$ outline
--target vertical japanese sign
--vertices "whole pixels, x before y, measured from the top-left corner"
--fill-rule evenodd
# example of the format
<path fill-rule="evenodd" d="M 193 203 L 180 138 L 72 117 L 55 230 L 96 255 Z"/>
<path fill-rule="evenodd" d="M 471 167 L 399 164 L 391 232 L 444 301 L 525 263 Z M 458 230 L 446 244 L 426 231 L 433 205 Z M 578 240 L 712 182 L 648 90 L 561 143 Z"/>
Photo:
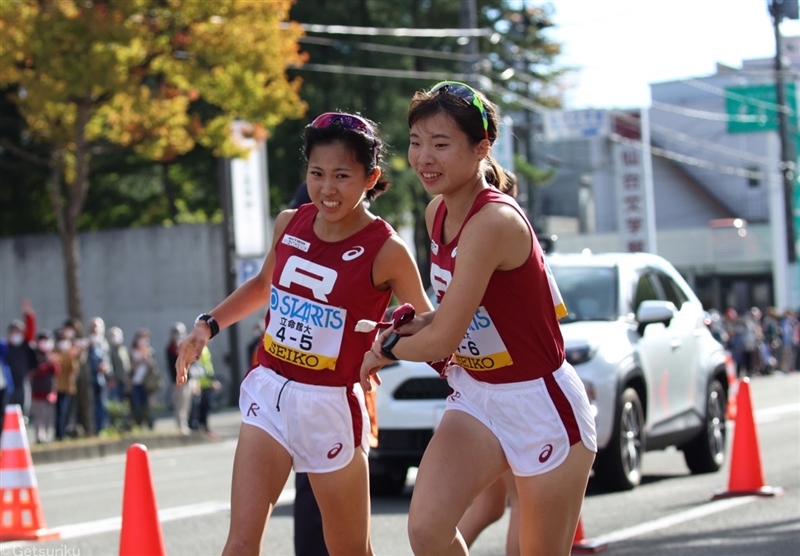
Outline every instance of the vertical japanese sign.
<path fill-rule="evenodd" d="M 656 252 L 655 223 L 652 188 L 652 172 L 650 164 L 649 135 L 646 119 L 637 113 L 620 115 L 615 118 L 612 139 L 616 139 L 611 148 L 617 195 L 618 228 L 622 252 Z"/>
<path fill-rule="evenodd" d="M 248 122 L 237 121 L 232 124 L 232 131 L 235 141 L 243 147 L 250 149 L 249 155 L 245 158 L 236 158 L 230 160 L 231 174 L 233 226 L 237 257 L 251 257 L 266 254 L 268 244 L 267 231 L 269 217 L 266 143 L 251 136 L 252 127 Z"/>

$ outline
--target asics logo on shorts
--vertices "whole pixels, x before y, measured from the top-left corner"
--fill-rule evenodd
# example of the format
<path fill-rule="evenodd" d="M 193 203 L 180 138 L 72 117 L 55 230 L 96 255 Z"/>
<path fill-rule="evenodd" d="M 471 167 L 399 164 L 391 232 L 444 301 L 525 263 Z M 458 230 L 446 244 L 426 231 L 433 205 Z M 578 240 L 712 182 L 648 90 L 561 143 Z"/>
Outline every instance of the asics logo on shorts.
<path fill-rule="evenodd" d="M 552 444 L 546 444 L 543 449 L 538 458 L 540 463 L 545 463 L 549 459 L 553 452 L 554 448 Z"/>
<path fill-rule="evenodd" d="M 336 443 L 332 449 L 328 451 L 327 456 L 328 459 L 332 459 L 336 457 L 341 451 L 343 449 L 343 445 L 340 443 Z"/>
<path fill-rule="evenodd" d="M 256 412 L 256 410 L 260 409 L 260 407 L 256 404 L 258 403 L 253 402 L 248 409 L 247 414 L 247 416 L 258 416 Z"/>
<path fill-rule="evenodd" d="M 456 391 L 455 391 L 449 396 L 448 397 L 448 401 L 453 402 L 461 397 L 461 396 L 460 392 Z"/>
<path fill-rule="evenodd" d="M 350 261 L 355 259 L 362 255 L 365 251 L 364 247 L 360 246 L 357 246 L 345 252 L 342 256 L 342 260 L 346 261 Z"/>

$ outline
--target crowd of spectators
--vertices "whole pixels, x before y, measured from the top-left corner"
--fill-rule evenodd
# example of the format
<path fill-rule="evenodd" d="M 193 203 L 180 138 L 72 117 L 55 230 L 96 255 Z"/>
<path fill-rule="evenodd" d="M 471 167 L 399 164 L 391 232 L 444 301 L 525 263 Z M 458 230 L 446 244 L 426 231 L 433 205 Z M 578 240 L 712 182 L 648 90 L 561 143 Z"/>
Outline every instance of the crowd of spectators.
<path fill-rule="evenodd" d="M 714 335 L 731 353 L 736 363 L 739 376 L 767 375 L 777 371 L 786 372 L 795 372 L 800 370 L 800 322 L 795 311 L 788 309 L 782 312 L 773 307 L 768 307 L 763 311 L 756 306 L 740 314 L 735 308 L 729 307 L 722 313 L 714 310 L 710 311 L 707 321 Z"/>
<path fill-rule="evenodd" d="M 61 441 L 68 437 L 102 436 L 111 431 L 122 432 L 140 428 L 153 429 L 156 412 L 174 405 L 177 430 L 188 435 L 194 429 L 213 436 L 208 427 L 208 415 L 214 392 L 219 390 L 219 382 L 215 379 L 210 353 L 204 355 L 193 368 L 193 381 L 173 394 L 175 373 L 172 353 L 185 332 L 183 323 L 175 323 L 166 343 L 163 356 L 159 357 L 153 347 L 150 331 L 144 327 L 135 331 L 130 345 L 126 344 L 123 330 L 115 326 L 107 330 L 103 318 L 95 317 L 88 320 L 85 333 L 81 322 L 69 318 L 55 331 L 40 329 L 31 303 L 26 299 L 21 306 L 23 319 L 14 319 L 8 325 L 6 338 L 0 338 L 0 432 L 6 404 L 18 404 L 37 444 Z M 173 402 L 180 397 L 180 406 Z"/>

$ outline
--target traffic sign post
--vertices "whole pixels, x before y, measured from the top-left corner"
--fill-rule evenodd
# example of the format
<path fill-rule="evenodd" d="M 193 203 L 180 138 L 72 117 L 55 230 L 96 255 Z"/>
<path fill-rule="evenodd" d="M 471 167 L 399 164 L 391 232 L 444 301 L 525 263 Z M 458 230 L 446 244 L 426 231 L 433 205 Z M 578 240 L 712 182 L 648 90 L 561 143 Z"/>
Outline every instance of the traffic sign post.
<path fill-rule="evenodd" d="M 797 150 L 792 148 L 792 156 L 781 156 L 780 174 L 784 176 L 784 183 L 775 183 L 770 179 L 765 180 L 770 186 L 770 218 L 775 244 L 775 252 L 773 258 L 773 277 L 777 306 L 795 307 L 800 301 L 800 265 L 797 261 L 800 254 L 800 190 L 797 171 L 800 167 Z M 779 99 L 776 84 L 765 84 L 731 87 L 726 88 L 726 109 L 728 116 L 728 133 L 734 134 L 741 133 L 776 132 L 781 135 L 786 131 L 785 140 L 792 139 L 793 145 L 799 145 L 797 98 L 795 82 L 783 85 L 783 98 Z M 784 168 L 784 159 L 794 163 L 794 170 Z M 778 110 L 784 106 L 784 113 Z M 773 143 L 771 136 L 767 143 Z M 768 170 L 768 178 L 773 173 Z M 769 150 L 774 153 L 776 149 Z"/>

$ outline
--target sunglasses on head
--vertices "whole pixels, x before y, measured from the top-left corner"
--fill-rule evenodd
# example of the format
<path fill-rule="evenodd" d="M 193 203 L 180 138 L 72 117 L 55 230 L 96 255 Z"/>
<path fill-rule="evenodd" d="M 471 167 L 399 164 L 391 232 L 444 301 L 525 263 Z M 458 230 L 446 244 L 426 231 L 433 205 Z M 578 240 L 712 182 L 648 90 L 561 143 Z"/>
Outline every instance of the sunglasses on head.
<path fill-rule="evenodd" d="M 333 112 L 328 112 L 320 115 L 312 121 L 309 127 L 320 128 L 326 128 L 335 123 L 339 123 L 344 129 L 359 131 L 363 132 L 369 136 L 374 137 L 372 129 L 369 123 L 361 117 L 352 114 Z"/>
<path fill-rule="evenodd" d="M 476 91 L 468 85 L 460 82 L 452 81 L 442 81 L 431 88 L 428 93 L 429 95 L 446 93 L 451 94 L 459 98 L 476 107 L 479 111 L 481 115 L 485 134 L 485 139 L 489 140 L 488 129 L 488 116 L 484 105 L 480 99 Z"/>
<path fill-rule="evenodd" d="M 377 146 L 371 125 L 361 117 L 351 114 L 335 112 L 326 112 L 315 118 L 307 127 L 320 128 L 326 128 L 336 123 L 338 123 L 343 129 L 362 132 L 373 140 L 373 160 L 377 153 Z"/>

